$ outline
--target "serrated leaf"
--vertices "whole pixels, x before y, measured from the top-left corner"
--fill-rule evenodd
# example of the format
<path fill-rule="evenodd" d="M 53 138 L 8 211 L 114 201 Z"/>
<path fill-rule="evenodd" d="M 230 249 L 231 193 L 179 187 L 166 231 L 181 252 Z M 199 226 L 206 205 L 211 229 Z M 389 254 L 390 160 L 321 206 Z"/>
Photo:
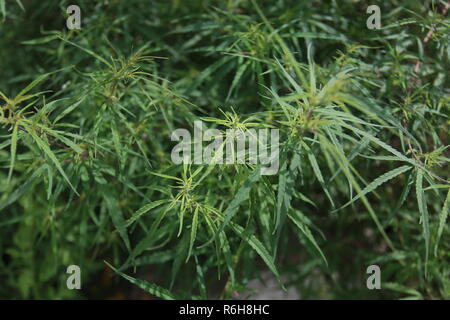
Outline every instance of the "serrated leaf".
<path fill-rule="evenodd" d="M 71 45 L 80 49 L 93 57 L 100 61 L 106 65 L 111 69 L 113 69 L 113 66 L 105 59 L 91 50 L 85 48 L 73 42 L 66 39 L 61 36 L 58 36 L 58 38 L 67 43 Z"/>
<path fill-rule="evenodd" d="M 240 66 L 236 72 L 235 76 L 230 87 L 228 94 L 226 98 L 226 101 L 228 101 L 231 95 L 237 86 L 241 78 L 250 64 L 250 61 L 247 61 Z"/>
<path fill-rule="evenodd" d="M 288 216 L 300 230 L 304 235 L 311 243 L 313 246 L 318 252 L 324 261 L 327 266 L 328 264 L 327 260 L 323 252 L 320 248 L 315 239 L 313 235 L 306 224 L 302 223 L 299 219 L 294 218 L 291 214 L 288 214 Z"/>
<path fill-rule="evenodd" d="M 421 222 L 423 231 L 423 235 L 425 242 L 425 274 L 427 274 L 427 268 L 429 253 L 430 232 L 429 229 L 429 218 L 427 206 L 425 196 L 423 189 L 423 171 L 419 168 L 417 169 L 416 186 L 416 192 L 418 205 L 421 216 Z"/>
<path fill-rule="evenodd" d="M 194 211 L 192 220 L 191 229 L 191 233 L 189 246 L 188 253 L 186 261 L 186 263 L 189 259 L 190 258 L 196 237 L 198 225 L 198 223 L 199 207 L 197 206 Z"/>
<path fill-rule="evenodd" d="M 7 183 L 9 183 L 10 182 L 14 167 L 16 155 L 17 147 L 18 133 L 18 129 L 19 125 L 17 122 L 14 126 L 11 138 L 11 153 L 10 157 L 11 157 L 10 163 L 10 167 L 8 175 Z"/>
<path fill-rule="evenodd" d="M 125 279 L 134 284 L 145 291 L 160 298 L 167 300 L 177 300 L 176 296 L 166 289 L 160 287 L 156 285 L 143 280 L 140 280 L 127 275 L 118 270 L 111 265 L 107 262 L 105 260 L 105 262 L 114 272 L 118 274 Z"/>
<path fill-rule="evenodd" d="M 262 243 L 253 235 L 249 233 L 250 232 L 245 230 L 240 226 L 230 221 L 230 226 L 236 234 L 237 234 L 253 248 L 258 254 L 266 264 L 275 276 L 279 279 L 279 273 L 274 263 L 274 259 L 270 255 L 269 253 Z"/>
<path fill-rule="evenodd" d="M 55 165 L 57 169 L 66 181 L 75 193 L 78 195 L 78 193 L 70 181 L 60 164 L 57 158 L 48 145 L 37 135 L 35 133 L 32 128 L 27 128 L 29 133 L 32 137 L 38 146 L 49 158 L 54 164 Z"/>
<path fill-rule="evenodd" d="M 434 252 L 436 257 L 439 243 L 445 226 L 446 222 L 450 209 L 450 189 L 449 189 L 441 211 L 439 217 L 439 223 L 436 240 L 435 248 Z"/>
<path fill-rule="evenodd" d="M 411 169 L 413 167 L 409 166 L 406 165 L 392 170 L 386 173 L 385 173 L 374 180 L 368 185 L 356 196 L 340 208 L 341 209 L 345 208 L 346 207 L 354 202 L 360 198 L 371 192 L 384 183 L 405 172 Z"/>
<path fill-rule="evenodd" d="M 307 156 L 312 168 L 315 175 L 331 204 L 333 208 L 334 206 L 334 202 L 327 188 L 321 171 L 316 158 L 312 151 L 309 148 L 305 143 L 301 143 L 305 148 L 307 151 Z"/>
<path fill-rule="evenodd" d="M 117 202 L 117 198 L 112 196 L 110 192 L 106 188 L 102 190 L 103 197 L 105 201 L 109 214 L 114 225 L 117 231 L 124 242 L 127 249 L 131 250 L 129 237 L 128 236 L 127 231 L 124 226 L 125 224 L 122 211 Z"/>
<path fill-rule="evenodd" d="M 56 72 L 57 71 L 53 72 L 52 72 L 44 74 L 40 76 L 33 81 L 27 86 L 17 95 L 15 99 L 20 98 L 18 97 L 23 97 L 26 93 L 32 89 L 47 78 L 47 77 Z"/>
<path fill-rule="evenodd" d="M 254 183 L 260 180 L 261 174 L 261 169 L 258 165 L 249 176 L 242 186 L 238 190 L 235 195 L 233 199 L 227 208 L 223 213 L 224 219 L 219 229 L 213 238 L 200 247 L 203 247 L 209 244 L 216 239 L 217 235 L 221 233 L 231 220 L 238 210 L 241 204 L 246 200 L 247 200 L 251 189 Z"/>
<path fill-rule="evenodd" d="M 143 215 L 149 211 L 163 204 L 168 202 L 170 200 L 156 200 L 158 201 L 154 201 L 142 207 L 132 214 L 132 215 L 126 222 L 124 226 L 127 227 L 133 223 L 137 220 Z"/>

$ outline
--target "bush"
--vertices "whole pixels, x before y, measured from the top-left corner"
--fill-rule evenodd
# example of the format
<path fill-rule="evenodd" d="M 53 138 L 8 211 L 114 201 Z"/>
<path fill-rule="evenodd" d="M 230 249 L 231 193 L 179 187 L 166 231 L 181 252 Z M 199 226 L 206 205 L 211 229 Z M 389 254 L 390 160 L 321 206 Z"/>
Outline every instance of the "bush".
<path fill-rule="evenodd" d="M 446 222 L 450 204 L 449 159 L 448 6 L 444 1 L 384 1 L 381 7 L 382 29 L 367 29 L 366 1 L 208 0 L 172 1 L 76 1 L 81 9 L 81 30 L 66 29 L 68 1 L 4 1 L 0 1 L 0 73 L 0 264 L 0 298 L 141 298 L 148 294 L 162 298 L 245 298 L 249 282 L 271 272 L 283 288 L 297 289 L 301 298 L 375 299 L 380 298 L 450 299 L 450 230 Z M 205 129 L 248 133 L 279 130 L 279 158 L 277 174 L 264 174 L 260 161 L 214 165 L 206 162 L 173 163 L 174 133 L 196 131 L 201 120 Z M 66 285 L 68 265 L 78 265 L 82 271 L 82 290 L 69 290 Z M 367 290 L 368 266 L 380 266 L 382 290 Z M 223 147 L 235 140 L 225 135 Z M 134 292 L 135 285 L 145 290 Z"/>

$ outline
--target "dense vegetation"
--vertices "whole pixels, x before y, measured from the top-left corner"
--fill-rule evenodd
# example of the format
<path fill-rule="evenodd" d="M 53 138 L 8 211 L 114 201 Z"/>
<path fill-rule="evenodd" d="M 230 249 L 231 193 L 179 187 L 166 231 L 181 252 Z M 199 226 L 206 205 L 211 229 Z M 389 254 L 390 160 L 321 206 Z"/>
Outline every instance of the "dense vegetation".
<path fill-rule="evenodd" d="M 146 293 L 163 298 L 244 298 L 248 282 L 270 271 L 283 287 L 298 290 L 301 298 L 377 299 L 382 298 L 450 299 L 450 229 L 448 225 L 450 198 L 449 37 L 448 4 L 444 1 L 380 1 L 382 29 L 367 29 L 367 1 L 233 0 L 129 0 L 75 1 L 81 8 L 81 30 L 66 29 L 68 1 L 0 0 L 0 298 L 142 298 Z M 171 132 L 179 127 L 192 131 L 197 120 L 224 132 L 228 128 L 271 128 L 280 130 L 280 166 L 277 175 L 260 175 L 260 165 L 248 164 L 218 165 L 199 164 L 179 165 L 171 161 L 171 152 L 176 143 L 170 139 Z M 382 290 L 366 289 L 366 267 L 375 264 L 381 267 Z M 68 290 L 66 267 L 75 264 L 82 269 L 82 290 Z"/>

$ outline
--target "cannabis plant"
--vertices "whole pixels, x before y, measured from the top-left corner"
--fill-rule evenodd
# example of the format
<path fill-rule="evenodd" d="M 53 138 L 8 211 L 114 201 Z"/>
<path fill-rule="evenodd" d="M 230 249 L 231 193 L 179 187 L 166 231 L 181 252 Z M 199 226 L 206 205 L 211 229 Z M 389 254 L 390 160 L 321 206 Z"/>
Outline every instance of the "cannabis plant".
<path fill-rule="evenodd" d="M 230 0 L 152 1 L 78 1 L 75 7 L 68 1 L 0 1 L 0 297 L 8 299 L 115 298 L 212 299 L 251 299 L 254 280 L 275 278 L 281 290 L 294 290 L 301 299 L 450 299 L 450 231 L 447 218 L 450 208 L 449 12 L 449 2 L 439 0 L 415 1 L 391 0 L 379 4 L 381 25 L 370 29 L 367 1 Z M 239 136 L 256 149 L 243 155 Z M 78 285 L 71 283 L 73 265 L 81 273 Z M 379 284 L 372 287 L 369 271 L 378 270 Z"/>

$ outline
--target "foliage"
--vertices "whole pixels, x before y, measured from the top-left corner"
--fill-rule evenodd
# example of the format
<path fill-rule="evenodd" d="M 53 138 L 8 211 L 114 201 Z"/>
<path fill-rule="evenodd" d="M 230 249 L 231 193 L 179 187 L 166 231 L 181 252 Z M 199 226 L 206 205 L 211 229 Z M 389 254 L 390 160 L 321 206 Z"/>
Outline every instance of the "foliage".
<path fill-rule="evenodd" d="M 445 1 L 383 1 L 381 30 L 366 29 L 366 1 L 217 0 L 165 1 L 77 1 L 82 11 L 82 29 L 69 31 L 65 26 L 67 1 L 0 1 L 0 153 L 0 298 L 92 298 L 127 297 L 132 283 L 160 298 L 233 298 L 244 293 L 249 282 L 269 270 L 284 288 L 295 287 L 303 298 L 369 299 L 382 298 L 450 299 L 450 231 L 447 218 L 450 206 L 449 143 L 449 23 Z M 275 128 L 280 130 L 280 170 L 275 176 L 260 175 L 260 165 L 175 165 L 171 159 L 171 132 L 177 128 L 193 129 L 196 120 L 204 120 L 209 128 Z M 71 291 L 66 288 L 66 268 L 75 263 L 83 270 L 83 291 Z M 382 290 L 366 289 L 366 267 L 377 263 L 382 269 Z"/>

